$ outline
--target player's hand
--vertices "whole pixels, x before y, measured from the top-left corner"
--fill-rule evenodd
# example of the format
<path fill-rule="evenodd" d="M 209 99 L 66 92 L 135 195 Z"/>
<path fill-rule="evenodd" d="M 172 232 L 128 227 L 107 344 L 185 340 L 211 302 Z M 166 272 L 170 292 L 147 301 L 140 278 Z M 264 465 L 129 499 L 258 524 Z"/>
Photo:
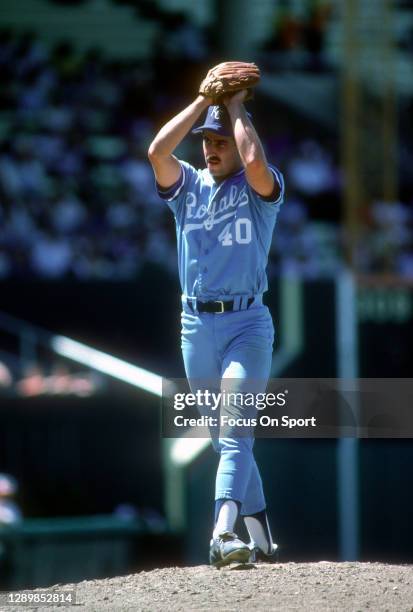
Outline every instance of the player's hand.
<path fill-rule="evenodd" d="M 212 97 L 207 97 L 199 95 L 198 98 L 199 99 L 201 99 L 202 98 L 204 102 L 204 106 L 207 107 L 214 105 L 215 102 L 214 101 Z"/>
<path fill-rule="evenodd" d="M 246 99 L 249 95 L 249 93 L 250 93 L 248 89 L 243 89 L 231 95 L 225 96 L 223 97 L 222 101 L 227 107 L 235 105 L 239 105 L 243 104 Z"/>

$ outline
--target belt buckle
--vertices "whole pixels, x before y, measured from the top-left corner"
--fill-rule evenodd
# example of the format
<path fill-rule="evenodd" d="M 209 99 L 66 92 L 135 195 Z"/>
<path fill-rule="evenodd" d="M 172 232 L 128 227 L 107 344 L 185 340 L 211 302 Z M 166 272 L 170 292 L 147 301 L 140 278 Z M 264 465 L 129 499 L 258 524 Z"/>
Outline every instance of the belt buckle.
<path fill-rule="evenodd" d="M 225 311 L 224 306 L 224 302 L 222 301 L 215 300 L 215 304 L 216 303 L 221 305 L 221 310 L 215 313 L 218 314 L 223 314 Z"/>

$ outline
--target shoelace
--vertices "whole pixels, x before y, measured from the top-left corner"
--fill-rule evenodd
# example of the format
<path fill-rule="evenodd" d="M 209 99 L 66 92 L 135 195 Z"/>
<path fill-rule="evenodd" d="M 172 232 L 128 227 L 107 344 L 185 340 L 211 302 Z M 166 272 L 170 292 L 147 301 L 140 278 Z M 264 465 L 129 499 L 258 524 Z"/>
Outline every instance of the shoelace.
<path fill-rule="evenodd" d="M 222 541 L 224 542 L 233 540 L 238 538 L 238 537 L 235 533 L 229 532 L 225 532 L 221 534 L 220 534 L 217 539 Z"/>

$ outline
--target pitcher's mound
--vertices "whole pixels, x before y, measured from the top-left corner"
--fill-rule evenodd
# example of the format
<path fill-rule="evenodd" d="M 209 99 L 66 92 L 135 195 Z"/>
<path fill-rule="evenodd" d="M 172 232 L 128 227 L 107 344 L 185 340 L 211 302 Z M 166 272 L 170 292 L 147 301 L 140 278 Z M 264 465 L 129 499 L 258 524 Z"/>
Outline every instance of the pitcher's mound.
<path fill-rule="evenodd" d="M 388 565 L 380 563 L 336 562 L 323 561 L 312 563 L 257 564 L 246 571 L 232 571 L 228 568 L 217 570 L 207 566 L 159 569 L 116 578 L 81 582 L 75 585 L 64 585 L 76 590 L 77 605 L 66 610 L 155 612 L 194 612 L 198 610 L 218 612 L 258 611 L 343 612 L 369 612 L 413 612 L 413 565 Z M 51 612 L 52 607 L 29 607 L 25 604 L 24 609 Z M 10 607 L 0 609 L 10 611 Z M 51 586 L 47 591 L 54 591 Z"/>

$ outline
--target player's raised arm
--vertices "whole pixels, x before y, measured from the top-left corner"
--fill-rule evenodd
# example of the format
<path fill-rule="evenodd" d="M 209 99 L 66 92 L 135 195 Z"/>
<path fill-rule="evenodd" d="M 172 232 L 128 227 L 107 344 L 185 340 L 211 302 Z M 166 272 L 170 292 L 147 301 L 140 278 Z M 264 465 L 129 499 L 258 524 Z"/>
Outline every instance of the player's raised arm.
<path fill-rule="evenodd" d="M 265 197 L 270 196 L 279 187 L 276 182 L 274 176 L 269 167 L 262 144 L 258 135 L 248 116 L 243 103 L 248 94 L 245 89 L 229 97 L 224 97 L 224 102 L 228 110 L 233 128 L 235 141 L 246 173 L 246 178 L 250 186 L 259 194 Z"/>
<path fill-rule="evenodd" d="M 201 114 L 210 104 L 211 100 L 201 95 L 199 95 L 193 102 L 164 125 L 155 137 L 148 149 L 148 157 L 153 168 L 157 182 L 161 187 L 166 189 L 170 187 L 179 180 L 181 169 L 180 165 L 173 152 L 182 141 Z"/>

